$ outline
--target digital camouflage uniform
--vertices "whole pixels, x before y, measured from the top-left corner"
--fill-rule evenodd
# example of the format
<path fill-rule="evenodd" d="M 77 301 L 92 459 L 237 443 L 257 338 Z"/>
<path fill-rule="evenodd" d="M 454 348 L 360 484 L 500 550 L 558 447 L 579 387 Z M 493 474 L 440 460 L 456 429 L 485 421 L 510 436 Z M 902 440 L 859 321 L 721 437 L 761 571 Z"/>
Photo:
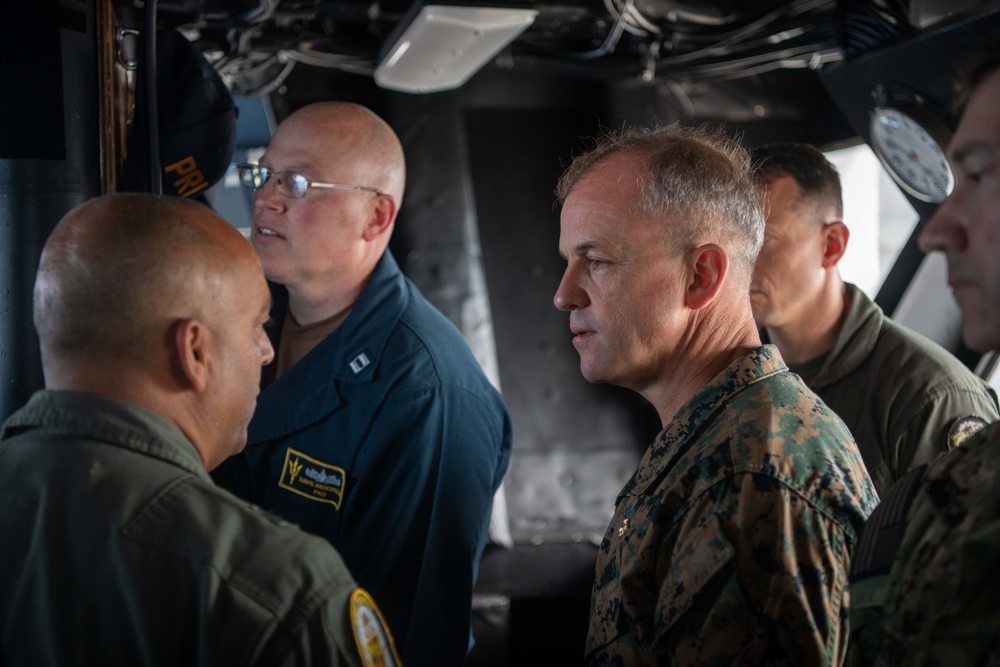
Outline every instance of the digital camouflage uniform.
<path fill-rule="evenodd" d="M 860 528 L 878 500 L 847 427 L 784 365 L 775 346 L 765 346 L 736 361 L 686 404 L 648 449 L 635 474 L 620 493 L 614 516 L 599 551 L 585 656 L 588 665 L 723 665 L 740 664 L 839 665 L 847 642 L 848 566 Z"/>
<path fill-rule="evenodd" d="M 996 576 L 1000 558 L 1000 421 L 967 438 L 961 446 L 934 461 L 911 485 L 906 477 L 890 491 L 878 513 L 873 515 L 857 555 L 871 547 L 874 572 L 851 571 L 856 603 L 851 610 L 852 633 L 848 657 L 848 665 L 893 665 L 939 666 L 1000 665 L 1000 577 Z M 887 521 L 881 531 L 872 530 L 883 514 L 890 514 L 899 507 L 903 522 Z M 890 547 L 883 555 L 890 567 L 878 572 L 879 548 L 885 543 L 898 543 L 898 551 Z M 892 532 L 902 531 L 902 538 L 892 539 Z M 907 512 L 908 496 L 913 498 Z"/>
<path fill-rule="evenodd" d="M 990 387 L 940 345 L 890 319 L 857 287 L 848 283 L 846 287 L 849 306 L 836 342 L 818 372 L 812 377 L 802 374 L 807 384 L 840 416 L 851 431 L 877 491 L 882 494 L 911 468 L 927 462 L 949 449 L 969 425 L 982 426 L 999 418 L 996 396 Z M 793 373 L 800 370 L 792 364 Z"/>

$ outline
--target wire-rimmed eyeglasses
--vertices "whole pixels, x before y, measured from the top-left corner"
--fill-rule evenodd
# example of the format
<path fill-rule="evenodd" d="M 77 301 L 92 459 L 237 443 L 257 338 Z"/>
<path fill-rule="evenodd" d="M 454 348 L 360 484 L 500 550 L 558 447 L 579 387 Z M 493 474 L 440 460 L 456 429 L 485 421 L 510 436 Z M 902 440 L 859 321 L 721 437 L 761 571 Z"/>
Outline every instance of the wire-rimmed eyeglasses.
<path fill-rule="evenodd" d="M 303 198 L 310 187 L 371 192 L 378 195 L 386 194 L 370 186 L 351 185 L 311 181 L 299 173 L 287 171 L 274 171 L 267 167 L 255 164 L 242 163 L 237 166 L 240 183 L 245 187 L 255 191 L 261 188 L 269 180 L 274 176 L 277 191 L 284 196 L 291 198 Z"/>

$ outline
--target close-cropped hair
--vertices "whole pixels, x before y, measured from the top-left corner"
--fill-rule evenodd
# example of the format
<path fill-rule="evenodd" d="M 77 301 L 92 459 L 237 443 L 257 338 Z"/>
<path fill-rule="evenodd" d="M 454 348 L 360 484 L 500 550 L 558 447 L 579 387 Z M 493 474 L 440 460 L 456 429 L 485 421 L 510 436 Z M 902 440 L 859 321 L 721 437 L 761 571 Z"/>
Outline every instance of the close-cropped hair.
<path fill-rule="evenodd" d="M 956 91 L 955 106 L 957 111 L 962 110 L 972 95 L 983 81 L 1000 68 L 1000 30 L 993 30 L 980 39 L 971 49 L 957 59 L 956 64 L 957 75 L 955 87 Z"/>
<path fill-rule="evenodd" d="M 832 211 L 837 219 L 843 218 L 842 188 L 839 174 L 835 168 L 817 147 L 807 144 L 788 142 L 771 144 L 754 150 L 753 156 L 757 165 L 755 174 L 759 185 L 763 187 L 774 180 L 783 176 L 788 176 L 794 179 L 801 191 L 803 203 L 822 211 Z"/>
<path fill-rule="evenodd" d="M 612 156 L 622 154 L 634 156 L 646 167 L 640 178 L 640 200 L 636 203 L 639 210 L 648 213 L 660 214 L 671 219 L 671 238 L 674 247 L 683 250 L 699 242 L 715 242 L 728 247 L 749 276 L 763 242 L 764 226 L 763 210 L 752 175 L 752 162 L 749 154 L 738 141 L 720 131 L 672 124 L 653 128 L 632 127 L 598 137 L 592 148 L 574 158 L 557 183 L 556 194 L 559 203 L 563 204 L 575 186 L 596 166 Z"/>
<path fill-rule="evenodd" d="M 198 268 L 212 266 L 199 248 L 209 249 L 215 246 L 214 240 L 203 230 L 185 222 L 187 216 L 206 207 L 195 202 L 173 197 L 129 193 L 88 201 L 69 214 L 76 221 L 69 230 L 58 227 L 43 249 L 33 300 L 33 318 L 43 351 L 52 356 L 90 355 L 101 351 L 123 356 L 139 351 L 149 332 L 144 328 L 152 317 L 167 316 L 151 304 L 164 304 L 171 299 L 186 299 L 194 280 L 202 274 Z M 98 231 L 86 231 L 94 227 L 89 221 L 110 216 L 119 222 L 115 226 L 97 225 Z M 89 242 L 82 239 L 95 234 Z"/>

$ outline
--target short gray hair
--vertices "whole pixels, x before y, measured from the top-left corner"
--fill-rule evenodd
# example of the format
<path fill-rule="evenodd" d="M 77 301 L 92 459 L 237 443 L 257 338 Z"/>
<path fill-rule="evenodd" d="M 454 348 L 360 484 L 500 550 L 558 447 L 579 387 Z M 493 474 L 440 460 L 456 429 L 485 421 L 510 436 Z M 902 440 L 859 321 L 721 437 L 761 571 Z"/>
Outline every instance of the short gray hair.
<path fill-rule="evenodd" d="M 637 204 L 642 211 L 670 216 L 675 226 L 674 247 L 691 246 L 699 240 L 708 240 L 728 247 L 747 281 L 763 242 L 764 216 L 759 193 L 753 178 L 753 165 L 750 155 L 739 143 L 719 130 L 672 125 L 649 128 L 628 128 L 599 137 L 593 148 L 575 158 L 558 181 L 555 194 L 561 205 L 579 181 L 599 163 L 616 154 L 629 154 L 644 162 L 647 172 L 640 182 L 641 199 Z"/>

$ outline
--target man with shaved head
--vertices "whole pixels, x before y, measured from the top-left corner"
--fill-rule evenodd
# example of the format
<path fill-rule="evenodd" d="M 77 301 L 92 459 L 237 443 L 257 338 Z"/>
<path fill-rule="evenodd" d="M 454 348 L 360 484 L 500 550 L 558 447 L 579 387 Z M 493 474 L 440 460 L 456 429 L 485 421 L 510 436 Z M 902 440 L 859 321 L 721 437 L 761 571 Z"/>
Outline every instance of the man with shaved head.
<path fill-rule="evenodd" d="M 230 225 L 199 203 L 149 195 L 112 195 L 88 201 L 65 215 L 44 246 L 35 285 L 34 313 L 46 386 L 3 425 L 0 455 L 0 663 L 12 665 L 361 665 L 363 657 L 380 653 L 394 658 L 391 637 L 380 622 L 370 624 L 376 637 L 350 620 L 362 609 L 366 618 L 381 619 L 369 595 L 356 585 L 338 553 L 322 540 L 270 517 L 214 485 L 206 472 L 243 448 L 262 366 L 274 357 L 263 327 L 271 302 L 260 264 L 249 243 Z"/>
<path fill-rule="evenodd" d="M 405 163 L 401 144 L 389 125 L 362 105 L 327 101 L 298 109 L 280 124 L 259 164 L 240 166 L 242 183 L 254 190 L 252 241 L 272 285 L 275 362 L 267 367 L 246 450 L 218 470 L 217 482 L 309 531 L 326 537 L 341 553 L 353 574 L 379 601 L 408 665 L 462 665 L 470 647 L 471 599 L 479 560 L 488 536 L 492 500 L 506 470 L 511 448 L 511 422 L 501 397 L 486 378 L 458 330 L 433 308 L 401 272 L 387 246 L 404 193 Z"/>

